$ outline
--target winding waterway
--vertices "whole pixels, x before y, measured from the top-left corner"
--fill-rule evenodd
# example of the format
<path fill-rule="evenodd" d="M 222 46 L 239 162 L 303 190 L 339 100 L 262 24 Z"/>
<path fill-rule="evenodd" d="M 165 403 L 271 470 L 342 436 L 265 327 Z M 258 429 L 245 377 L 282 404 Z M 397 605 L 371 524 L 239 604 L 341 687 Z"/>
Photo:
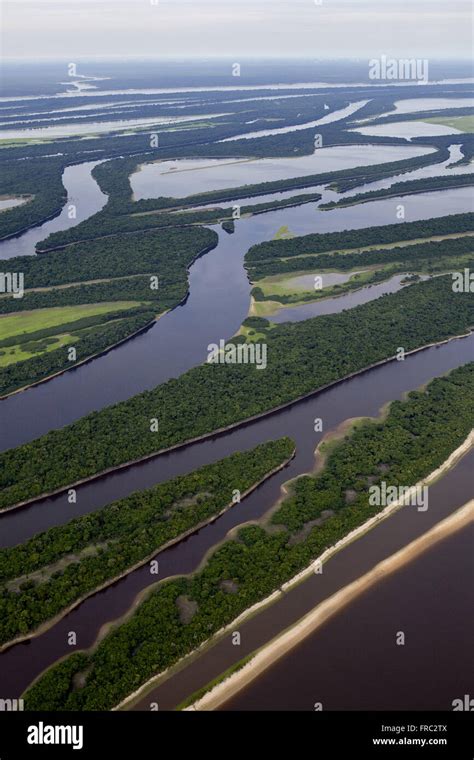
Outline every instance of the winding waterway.
<path fill-rule="evenodd" d="M 107 200 L 107 196 L 103 193 L 91 173 L 94 167 L 98 165 L 101 161 L 92 161 L 72 165 L 65 168 L 62 179 L 67 195 L 67 199 L 59 215 L 43 223 L 28 230 L 19 236 L 0 241 L 0 259 L 8 259 L 16 256 L 29 255 L 35 255 L 35 245 L 52 233 L 65 230 L 77 225 L 102 209 Z M 75 206 L 75 216 L 70 218 L 70 205 Z"/>
<path fill-rule="evenodd" d="M 219 243 L 215 249 L 195 261 L 189 272 L 189 295 L 185 303 L 163 316 L 147 331 L 90 362 L 0 402 L 2 425 L 1 447 L 6 449 L 35 438 L 54 428 L 61 427 L 90 412 L 125 399 L 177 376 L 206 360 L 208 345 L 235 334 L 248 312 L 251 286 L 243 266 L 244 255 L 250 246 L 271 239 L 282 227 L 298 235 L 396 223 L 398 199 L 394 198 L 328 211 L 318 211 L 316 203 L 266 213 L 238 220 L 233 236 L 219 230 Z M 472 195 L 467 187 L 442 192 L 408 196 L 403 199 L 406 222 L 472 210 Z M 331 308 L 336 311 L 379 296 L 382 292 L 397 289 L 393 283 L 348 295 L 348 300 L 336 299 Z M 308 314 L 329 313 L 317 309 L 329 308 L 329 302 L 320 303 Z M 333 198 L 334 192 L 323 193 L 322 203 Z"/>
<path fill-rule="evenodd" d="M 339 296 L 297 306 L 282 308 L 277 313 L 266 316 L 271 322 L 280 323 L 289 321 L 295 322 L 318 316 L 340 312 L 368 302 L 385 295 L 396 292 L 407 283 L 403 282 L 407 276 L 406 273 L 393 276 L 384 282 L 366 286 L 354 291 Z M 420 276 L 420 280 L 426 278 Z"/>
<path fill-rule="evenodd" d="M 2 402 L 2 442 L 6 449 L 74 420 L 86 413 L 156 385 L 205 360 L 208 343 L 233 335 L 248 312 L 250 286 L 243 267 L 243 255 L 252 244 L 271 238 L 281 227 L 287 226 L 295 235 L 394 223 L 397 198 L 323 213 L 309 205 L 240 220 L 233 236 L 219 231 L 219 246 L 195 262 L 190 271 L 190 293 L 186 303 L 161 318 L 151 330 L 96 360 L 51 381 Z M 321 417 L 326 433 L 350 417 L 376 415 L 383 404 L 453 368 L 474 359 L 474 335 L 408 356 L 405 362 L 394 362 L 365 372 L 297 404 L 227 432 L 77 487 L 77 504 L 69 504 L 63 493 L 0 517 L 0 536 L 3 546 L 16 544 L 51 526 L 69 521 L 72 517 L 94 511 L 110 501 L 264 441 L 290 434 L 297 443 L 297 457 L 283 470 L 268 480 L 244 501 L 190 537 L 160 554 L 160 578 L 193 571 L 212 547 L 225 538 L 231 528 L 250 519 L 258 519 L 276 502 L 283 481 L 313 468 L 313 452 L 322 434 L 314 433 L 314 418 Z M 29 642 L 12 647 L 0 656 L 3 692 L 15 697 L 46 667 L 72 649 L 67 645 L 67 632 L 75 630 L 79 648 L 90 646 L 104 623 L 117 619 L 129 609 L 139 592 L 156 580 L 146 565 L 80 605 L 47 632 Z M 324 598 L 332 589 L 344 585 L 399 545 L 403 545 L 472 496 L 472 480 L 466 462 L 472 467 L 471 454 L 431 489 L 440 491 L 439 507 L 431 495 L 430 510 L 424 515 L 404 509 L 333 558 L 316 591 Z M 213 657 L 204 656 L 178 678 L 172 678 L 160 687 L 157 700 L 166 710 L 247 653 L 242 648 L 237 652 L 226 641 L 212 649 Z M 471 210 L 471 196 L 466 189 L 406 197 L 406 221 Z M 260 614 L 256 626 L 266 641 L 286 619 L 275 606 L 269 630 Z M 296 600 L 290 613 L 299 618 L 304 600 L 314 607 L 316 597 L 298 593 L 290 595 Z M 243 639 L 251 652 L 256 646 L 254 638 Z"/>
<path fill-rule="evenodd" d="M 314 450 L 322 434 L 315 433 L 313 421 L 317 416 L 323 420 L 324 431 L 329 431 L 349 417 L 376 415 L 383 404 L 424 383 L 431 378 L 474 358 L 474 335 L 410 355 L 404 362 L 394 362 L 368 371 L 297 404 L 231 431 L 188 446 L 83 485 L 77 489 L 77 504 L 69 504 L 64 493 L 41 501 L 26 508 L 7 513 L 0 518 L 0 531 L 4 545 L 17 543 L 50 526 L 66 522 L 76 515 L 90 512 L 115 499 L 223 457 L 235 451 L 247 449 L 262 441 L 284 435 L 293 436 L 297 446 L 296 457 L 285 469 L 268 480 L 239 505 L 182 542 L 161 553 L 159 558 L 161 579 L 194 570 L 210 548 L 223 539 L 231 528 L 250 519 L 258 519 L 273 505 L 279 494 L 281 484 L 288 479 L 313 468 Z M 105 590 L 88 599 L 47 632 L 28 643 L 16 645 L 0 655 L 0 668 L 7 693 L 18 693 L 36 675 L 58 657 L 72 651 L 67 643 L 67 632 L 76 631 L 79 648 L 91 646 L 103 623 L 117 618 L 128 610 L 139 592 L 156 580 L 146 565 Z M 462 481 L 452 488 L 441 506 L 449 513 L 462 493 Z M 427 530 L 428 521 L 438 516 L 430 502 L 427 519 L 407 510 L 397 514 L 416 515 L 420 529 Z M 395 529 L 400 542 L 410 541 L 412 518 Z M 361 539 L 343 551 L 357 554 Z M 368 561 L 370 556 L 363 544 L 360 560 Z M 347 568 L 356 572 L 361 565 L 354 561 Z M 472 491 L 472 479 L 469 474 L 465 489 Z M 376 540 L 373 551 L 382 549 L 383 542 Z M 395 514 L 386 524 L 397 518 Z"/>
<path fill-rule="evenodd" d="M 310 175 L 384 163 L 427 155 L 434 152 L 434 148 L 420 145 L 415 146 L 374 144 L 352 144 L 316 148 L 312 154 L 288 158 L 230 159 L 187 159 L 147 162 L 129 177 L 135 200 L 162 197 L 180 198 L 194 194 L 271 181 L 302 177 Z"/>

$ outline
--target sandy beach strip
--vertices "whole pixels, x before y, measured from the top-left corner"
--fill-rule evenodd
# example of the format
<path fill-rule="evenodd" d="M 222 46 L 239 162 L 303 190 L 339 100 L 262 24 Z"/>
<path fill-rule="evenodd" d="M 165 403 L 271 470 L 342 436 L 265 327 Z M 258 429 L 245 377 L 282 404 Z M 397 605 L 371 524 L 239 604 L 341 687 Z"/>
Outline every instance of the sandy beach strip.
<path fill-rule="evenodd" d="M 194 650 L 187 654 L 176 663 L 163 671 L 154 675 L 112 709 L 117 710 L 126 709 L 145 694 L 178 667 L 183 666 L 218 639 L 255 614 L 259 611 L 275 602 L 286 592 L 313 574 L 316 565 L 320 565 L 346 546 L 376 526 L 378 522 L 387 518 L 394 512 L 405 505 L 405 501 L 409 501 L 411 495 L 419 487 L 431 484 L 448 471 L 474 446 L 474 428 L 459 447 L 453 451 L 445 461 L 435 470 L 409 489 L 404 499 L 392 503 L 327 549 L 318 557 L 312 560 L 310 564 L 299 573 L 269 595 L 245 610 L 236 618 L 213 635 L 209 640 L 205 641 Z"/>
<path fill-rule="evenodd" d="M 385 577 L 393 573 L 445 538 L 474 522 L 474 498 L 447 518 L 438 523 L 430 530 L 388 558 L 377 564 L 373 569 L 339 591 L 317 606 L 292 627 L 258 651 L 249 663 L 217 685 L 200 699 L 185 710 L 209 711 L 217 709 L 255 679 L 266 669 L 285 655 L 345 606 Z"/>

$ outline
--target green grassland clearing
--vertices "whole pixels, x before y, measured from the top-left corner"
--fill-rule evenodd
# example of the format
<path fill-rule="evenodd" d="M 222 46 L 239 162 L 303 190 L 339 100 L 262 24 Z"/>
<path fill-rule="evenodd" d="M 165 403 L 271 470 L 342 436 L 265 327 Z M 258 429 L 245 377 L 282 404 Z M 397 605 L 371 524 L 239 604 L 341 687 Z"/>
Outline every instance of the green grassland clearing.
<path fill-rule="evenodd" d="M 463 132 L 467 132 L 469 133 L 474 132 L 474 115 L 466 115 L 462 116 L 453 116 L 451 117 L 447 116 L 433 117 L 422 120 L 426 122 L 443 125 L 457 129 Z"/>
<path fill-rule="evenodd" d="M 103 316 L 111 312 L 116 313 L 140 304 L 128 301 L 97 304 L 92 304 L 62 307 L 55 307 L 15 313 L 0 317 L 0 368 L 41 355 L 75 342 L 82 335 L 95 326 L 88 328 L 80 321 L 86 317 L 96 317 L 99 325 Z M 63 333 L 59 328 L 62 324 L 65 328 Z M 11 340 L 17 338 L 17 343 Z M 30 341 L 27 336 L 32 336 Z"/>
<path fill-rule="evenodd" d="M 0 349 L 0 368 L 2 368 L 18 362 L 23 361 L 62 347 L 75 341 L 77 337 L 72 333 L 66 333 L 38 341 L 32 341 L 32 344 L 27 343 L 17 344 Z"/>
<path fill-rule="evenodd" d="M 23 335 L 67 323 L 87 317 L 95 316 L 131 308 L 140 304 L 136 302 L 117 301 L 119 302 L 106 302 L 98 304 L 89 304 L 73 306 L 47 308 L 21 312 L 0 316 L 0 341 L 16 335 Z"/>

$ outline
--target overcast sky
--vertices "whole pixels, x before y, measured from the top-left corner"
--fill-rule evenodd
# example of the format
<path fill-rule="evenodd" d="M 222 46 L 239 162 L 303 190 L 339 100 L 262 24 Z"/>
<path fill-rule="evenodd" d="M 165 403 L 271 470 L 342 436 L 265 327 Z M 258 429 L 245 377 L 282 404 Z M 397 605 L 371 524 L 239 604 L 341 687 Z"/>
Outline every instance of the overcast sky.
<path fill-rule="evenodd" d="M 230 56 L 237 60 L 239 56 L 283 57 L 308 56 L 319 58 L 392 56 L 469 58 L 472 54 L 472 20 L 470 0 L 181 0 L 44 0 L 3 0 L 2 47 L 4 56 L 26 58 L 68 58 L 125 56 Z"/>

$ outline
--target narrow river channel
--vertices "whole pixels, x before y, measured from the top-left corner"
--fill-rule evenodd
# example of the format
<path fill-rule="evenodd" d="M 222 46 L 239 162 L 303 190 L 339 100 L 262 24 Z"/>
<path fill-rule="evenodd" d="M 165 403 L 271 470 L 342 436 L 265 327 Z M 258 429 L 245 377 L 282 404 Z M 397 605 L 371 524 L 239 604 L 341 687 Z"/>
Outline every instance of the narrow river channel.
<path fill-rule="evenodd" d="M 271 239 L 282 227 L 297 235 L 313 232 L 325 232 L 396 223 L 397 198 L 328 211 L 319 211 L 315 203 L 240 219 L 232 236 L 219 229 L 219 242 L 216 248 L 195 261 L 189 272 L 189 295 L 185 303 L 164 315 L 147 331 L 92 361 L 44 383 L 12 396 L 0 402 L 2 428 L 1 447 L 7 449 L 33 439 L 55 428 L 61 427 L 92 411 L 100 409 L 164 382 L 205 361 L 208 345 L 235 334 L 248 313 L 251 287 L 243 263 L 245 253 L 252 245 Z M 404 197 L 407 221 L 471 211 L 473 206 L 469 187 L 449 191 Z M 401 286 L 399 281 L 366 289 L 345 298 L 302 307 L 302 316 L 281 311 L 277 321 L 305 318 L 314 314 L 338 311 L 375 298 L 385 292 L 392 292 Z"/>

